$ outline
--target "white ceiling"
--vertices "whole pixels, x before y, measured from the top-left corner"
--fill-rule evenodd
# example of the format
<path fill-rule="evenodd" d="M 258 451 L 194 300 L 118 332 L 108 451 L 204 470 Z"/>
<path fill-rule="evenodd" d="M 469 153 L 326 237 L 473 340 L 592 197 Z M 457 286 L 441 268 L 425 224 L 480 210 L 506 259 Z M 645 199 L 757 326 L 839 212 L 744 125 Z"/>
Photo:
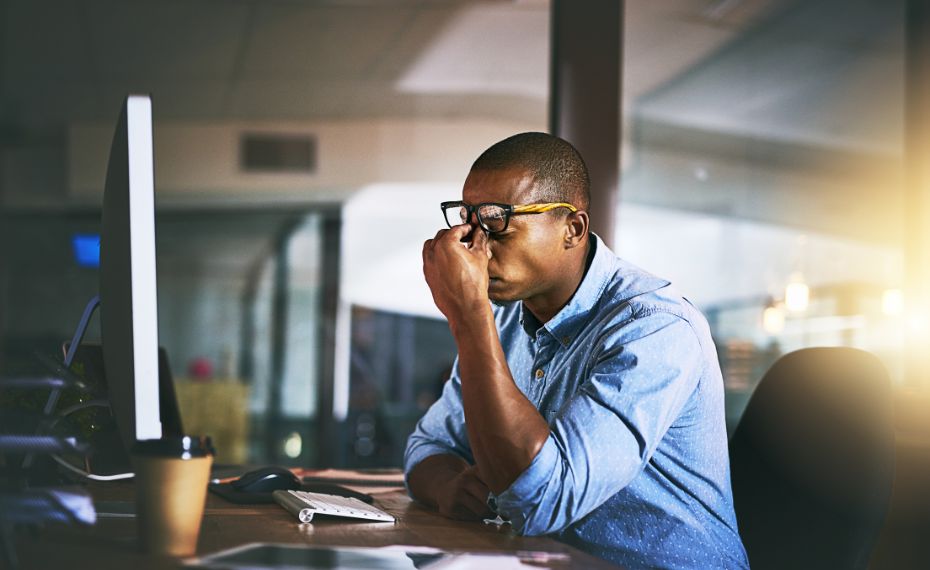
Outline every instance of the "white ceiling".
<path fill-rule="evenodd" d="M 904 1 L 820 0 L 796 3 L 775 11 L 745 31 L 738 39 L 643 96 L 637 104 L 639 115 L 650 120 L 750 138 L 817 145 L 839 149 L 899 155 L 902 149 L 904 80 Z"/>
<path fill-rule="evenodd" d="M 409 0 L 357 1 L 237 0 L 3 0 L 0 119 L 7 136 L 55 130 L 70 121 L 110 120 L 126 91 L 153 92 L 158 117 L 164 120 L 260 119 L 387 116 L 453 116 L 468 114 L 545 122 L 548 85 L 549 2 L 542 0 L 506 1 Z M 778 4 L 778 0 L 628 0 L 626 4 L 626 40 L 625 87 L 627 99 L 633 100 L 684 71 L 729 40 Z"/>
<path fill-rule="evenodd" d="M 622 191 L 626 199 L 634 202 L 754 220 L 896 246 L 903 240 L 904 30 L 904 0 L 815 0 L 781 4 L 710 55 L 636 99 L 627 123 L 633 133 L 630 146 L 640 150 L 626 165 Z"/>
<path fill-rule="evenodd" d="M 69 122 L 112 121 L 126 92 L 152 92 L 158 121 L 272 120 L 379 117 L 414 118 L 468 117 L 501 118 L 545 128 L 548 85 L 549 1 L 541 0 L 0 0 L 0 148 L 63 143 Z M 625 157 L 624 198 L 640 202 L 826 229 L 856 236 L 869 220 L 899 220 L 894 179 L 901 153 L 903 62 L 903 0 L 626 0 L 623 87 L 630 154 Z M 874 180 L 885 180 L 885 195 L 874 191 Z M 862 176 L 877 156 L 881 165 Z M 884 230 L 880 223 L 869 239 Z"/>

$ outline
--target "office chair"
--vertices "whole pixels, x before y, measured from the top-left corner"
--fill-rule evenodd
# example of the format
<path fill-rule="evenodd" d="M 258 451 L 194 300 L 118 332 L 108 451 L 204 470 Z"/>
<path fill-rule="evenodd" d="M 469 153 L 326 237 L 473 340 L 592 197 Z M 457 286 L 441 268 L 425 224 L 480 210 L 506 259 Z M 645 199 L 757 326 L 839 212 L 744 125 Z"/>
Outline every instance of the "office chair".
<path fill-rule="evenodd" d="M 729 444 L 734 502 L 740 532 L 753 569 L 843 569 L 866 568 L 889 507 L 894 470 L 894 438 L 890 381 L 886 370 L 876 357 L 864 351 L 848 348 L 809 348 L 790 353 L 779 359 L 763 377 L 751 398 Z"/>

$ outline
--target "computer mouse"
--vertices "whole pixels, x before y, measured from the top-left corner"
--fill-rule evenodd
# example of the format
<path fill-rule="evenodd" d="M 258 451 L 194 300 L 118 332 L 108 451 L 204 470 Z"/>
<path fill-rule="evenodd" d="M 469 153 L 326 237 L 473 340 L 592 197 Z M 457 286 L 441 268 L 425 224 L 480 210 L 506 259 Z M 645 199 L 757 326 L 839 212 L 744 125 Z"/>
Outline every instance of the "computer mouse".
<path fill-rule="evenodd" d="M 295 490 L 301 488 L 301 480 L 288 469 L 276 466 L 270 466 L 257 469 L 246 473 L 236 480 L 230 483 L 232 487 L 238 491 L 248 493 L 269 493 L 276 490 Z"/>

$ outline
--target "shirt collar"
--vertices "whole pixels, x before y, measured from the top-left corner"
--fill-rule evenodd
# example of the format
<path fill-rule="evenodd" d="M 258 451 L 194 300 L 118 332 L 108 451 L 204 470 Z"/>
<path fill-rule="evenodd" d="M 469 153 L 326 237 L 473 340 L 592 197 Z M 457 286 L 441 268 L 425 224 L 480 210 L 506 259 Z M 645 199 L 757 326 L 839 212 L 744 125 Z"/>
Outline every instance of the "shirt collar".
<path fill-rule="evenodd" d="M 565 347 L 569 345 L 577 333 L 587 320 L 588 315 L 599 301 L 608 284 L 615 280 L 615 276 L 620 273 L 618 292 L 620 296 L 619 301 L 627 300 L 643 293 L 656 290 L 669 285 L 668 281 L 650 275 L 624 263 L 608 248 L 601 238 L 592 232 L 590 236 L 590 244 L 594 251 L 593 258 L 581 283 L 568 303 L 551 319 L 541 327 Z M 534 337 L 532 329 L 538 327 L 538 320 L 520 303 L 521 314 L 520 321 L 527 333 Z"/>

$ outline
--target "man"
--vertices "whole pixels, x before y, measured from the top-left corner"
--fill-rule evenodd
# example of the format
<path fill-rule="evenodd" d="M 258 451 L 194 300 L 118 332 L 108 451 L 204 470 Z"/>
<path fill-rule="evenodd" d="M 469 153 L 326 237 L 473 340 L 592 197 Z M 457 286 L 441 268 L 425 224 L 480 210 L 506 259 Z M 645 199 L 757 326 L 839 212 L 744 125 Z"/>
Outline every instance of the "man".
<path fill-rule="evenodd" d="M 523 133 L 494 144 L 476 160 L 464 184 L 462 201 L 442 204 L 449 226 L 423 245 L 424 273 L 436 304 L 448 320 L 459 352 L 450 380 L 409 439 L 404 463 L 410 495 L 449 517 L 474 520 L 492 515 L 489 504 L 522 535 L 548 534 L 626 567 L 701 568 L 748 568 L 732 507 L 721 375 L 709 329 L 701 314 L 665 282 L 619 259 L 589 229 L 589 178 L 582 158 L 569 143 L 544 133 Z"/>

